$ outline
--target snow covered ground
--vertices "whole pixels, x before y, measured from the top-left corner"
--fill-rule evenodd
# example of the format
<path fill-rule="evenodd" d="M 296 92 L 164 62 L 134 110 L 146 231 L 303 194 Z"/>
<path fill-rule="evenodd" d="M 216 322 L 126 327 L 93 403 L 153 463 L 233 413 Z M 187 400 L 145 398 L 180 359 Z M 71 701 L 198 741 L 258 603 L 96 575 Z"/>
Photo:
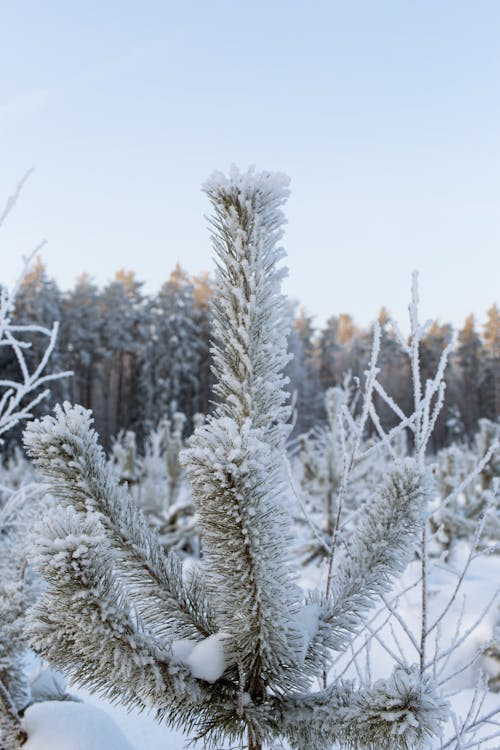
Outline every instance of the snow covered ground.
<path fill-rule="evenodd" d="M 132 746 L 121 732 L 109 714 L 86 703 L 48 701 L 34 704 L 27 709 L 24 724 L 26 730 L 28 734 L 28 740 L 25 746 L 26 750 L 133 750 Z"/>
<path fill-rule="evenodd" d="M 82 699 L 81 703 L 69 701 L 48 701 L 34 704 L 25 712 L 24 725 L 29 738 L 25 746 L 26 750 L 183 750 L 187 738 L 183 735 L 155 722 L 151 715 L 133 710 L 129 711 L 122 706 L 114 705 L 95 695 L 91 695 L 85 690 L 72 688 L 71 693 Z M 194 749 L 202 746 L 193 744 Z"/>

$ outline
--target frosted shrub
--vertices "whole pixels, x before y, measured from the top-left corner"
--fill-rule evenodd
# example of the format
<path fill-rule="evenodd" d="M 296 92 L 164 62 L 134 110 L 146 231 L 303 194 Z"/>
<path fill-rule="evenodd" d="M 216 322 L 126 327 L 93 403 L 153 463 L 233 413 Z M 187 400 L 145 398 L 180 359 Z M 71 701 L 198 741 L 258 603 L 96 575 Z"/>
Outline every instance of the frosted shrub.
<path fill-rule="evenodd" d="M 199 548 L 195 514 L 191 493 L 186 481 L 185 473 L 180 461 L 181 452 L 185 446 L 184 430 L 187 419 L 183 413 L 174 411 L 172 419 L 162 418 L 157 428 L 151 431 L 146 441 L 138 492 L 140 503 L 150 522 L 158 532 L 162 545 L 168 549 L 173 549 L 197 556 Z M 197 414 L 193 417 L 195 424 L 201 424 L 204 416 Z"/>
<path fill-rule="evenodd" d="M 213 208 L 211 224 L 217 267 L 214 309 L 213 352 L 218 405 L 212 417 L 195 432 L 183 457 L 197 507 L 203 559 L 185 571 L 175 552 L 166 553 L 124 487 L 119 485 L 97 442 L 89 411 L 67 404 L 29 426 L 25 434 L 26 447 L 44 476 L 59 505 L 58 513 L 45 521 L 38 533 L 38 562 L 47 586 L 32 615 L 31 638 L 36 649 L 78 682 L 126 704 L 154 710 L 157 716 L 214 746 L 245 739 L 250 750 L 284 737 L 296 750 L 320 750 L 333 744 L 358 749 L 413 750 L 424 747 L 438 731 L 448 712 L 430 675 L 411 665 L 398 665 L 390 677 L 363 688 L 338 678 L 318 689 L 317 680 L 325 676 L 335 652 L 344 652 L 362 626 L 375 599 L 385 592 L 413 554 L 414 542 L 422 528 L 428 491 L 425 468 L 412 460 L 395 464 L 364 509 L 348 547 L 337 548 L 331 556 L 327 590 L 305 594 L 297 584 L 298 572 L 290 555 L 292 536 L 284 470 L 285 444 L 289 431 L 283 368 L 287 362 L 284 298 L 280 294 L 283 214 L 281 208 L 289 192 L 284 176 L 233 171 L 229 178 L 216 173 L 204 187 Z"/>
<path fill-rule="evenodd" d="M 186 481 L 185 473 L 180 461 L 180 455 L 186 443 L 183 433 L 187 419 L 183 413 L 173 410 L 172 419 L 165 417 L 160 420 L 158 426 L 146 435 L 143 455 L 137 450 L 136 434 L 132 431 L 121 431 L 113 443 L 110 460 L 119 483 L 126 485 L 135 502 L 142 508 L 150 524 L 157 532 L 162 545 L 166 548 L 197 556 L 199 548 L 195 514 L 191 493 Z M 202 415 L 196 414 L 193 421 L 200 425 L 204 419 Z"/>
<path fill-rule="evenodd" d="M 481 484 L 483 489 L 489 489 L 492 483 L 495 479 L 500 480 L 500 448 L 499 444 L 500 438 L 500 421 L 493 422 L 487 419 L 479 419 L 479 430 L 476 436 L 475 441 L 476 450 L 481 458 L 489 453 L 489 458 L 481 472 Z"/>
<path fill-rule="evenodd" d="M 24 629 L 26 610 L 34 596 L 33 578 L 26 562 L 25 536 L 30 507 L 41 498 L 37 486 L 25 480 L 31 473 L 24 475 L 25 461 L 17 450 L 6 462 L 0 453 L 0 749 L 17 750 L 25 739 L 18 712 L 27 705 L 29 698 L 29 690 L 23 667 L 23 660 L 26 648 Z M 28 270 L 31 261 L 39 247 L 25 261 L 23 271 L 12 291 L 3 286 L 0 290 L 0 346 L 3 352 L 13 355 L 18 372 L 0 379 L 0 436 L 5 434 L 21 422 L 33 416 L 33 409 L 49 396 L 48 383 L 72 373 L 45 373 L 50 357 L 53 352 L 58 332 L 58 323 L 54 322 L 51 329 L 38 325 L 38 321 L 23 325 L 13 324 L 12 317 L 17 293 Z M 0 216 L 0 228 L 16 203 L 23 186 L 30 173 L 28 172 L 8 200 Z M 35 338 L 41 336 L 45 339 L 46 345 L 38 361 L 30 366 L 27 354 Z M 0 437 L 0 446 L 4 443 Z"/>
<path fill-rule="evenodd" d="M 347 457 L 356 440 L 358 425 L 352 416 L 350 424 L 344 422 L 346 412 L 351 415 L 354 404 L 350 404 L 350 378 L 346 377 L 345 385 L 329 388 L 325 395 L 326 424 L 314 428 L 308 433 L 299 436 L 292 445 L 293 469 L 298 478 L 299 486 L 294 488 L 291 472 L 289 476 L 296 493 L 301 491 L 303 513 L 298 518 L 303 524 L 304 520 L 315 523 L 317 530 L 313 537 L 301 550 L 304 565 L 329 555 L 333 537 L 338 531 L 340 516 L 343 510 L 343 525 L 346 530 L 348 525 L 345 515 L 353 515 L 374 490 L 381 479 L 387 466 L 387 461 L 375 460 L 371 453 L 369 460 L 359 460 L 349 473 L 344 492 L 343 508 L 339 508 Z M 363 441 L 363 448 L 368 449 L 374 441 Z"/>
<path fill-rule="evenodd" d="M 498 469 L 498 457 L 500 448 L 494 446 L 495 432 L 489 433 L 490 441 L 484 441 L 486 431 L 484 425 L 496 427 L 490 420 L 480 420 L 483 424 L 475 439 L 473 449 L 460 445 L 453 445 L 438 452 L 434 469 L 437 480 L 437 486 L 441 500 L 449 499 L 440 505 L 431 518 L 431 526 L 436 532 L 436 540 L 440 549 L 450 550 L 456 542 L 466 540 L 473 543 L 479 523 L 482 527 L 481 537 L 476 540 L 476 545 L 482 548 L 497 544 L 500 537 L 500 505 L 499 478 L 494 474 Z M 471 475 L 476 478 L 471 481 L 467 480 Z M 476 471 L 477 466 L 481 466 L 480 471 Z"/>
<path fill-rule="evenodd" d="M 121 430 L 113 441 L 111 451 L 111 459 L 120 482 L 124 483 L 126 482 L 129 486 L 134 485 L 138 482 L 141 471 L 141 466 L 137 452 L 136 437 L 134 432 L 130 430 L 125 431 Z"/>

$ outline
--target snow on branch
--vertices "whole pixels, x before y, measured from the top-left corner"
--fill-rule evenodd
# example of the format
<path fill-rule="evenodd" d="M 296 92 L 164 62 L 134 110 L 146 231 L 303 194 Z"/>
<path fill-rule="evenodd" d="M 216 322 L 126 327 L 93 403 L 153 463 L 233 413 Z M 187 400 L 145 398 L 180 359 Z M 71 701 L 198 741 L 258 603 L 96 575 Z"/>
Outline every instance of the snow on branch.
<path fill-rule="evenodd" d="M 290 357 L 287 353 L 288 320 L 285 310 L 285 299 L 279 290 L 287 269 L 277 267 L 285 252 L 278 244 L 282 236 L 285 219 L 281 207 L 289 195 L 287 176 L 267 172 L 257 173 L 252 169 L 242 174 L 234 167 L 229 178 L 219 173 L 214 173 L 204 186 L 214 212 L 210 222 L 213 246 L 218 260 L 213 308 L 214 316 L 212 353 L 217 381 L 214 390 L 220 399 L 219 411 L 234 419 L 239 426 L 249 417 L 253 426 L 264 430 L 265 439 L 281 447 L 290 429 L 285 423 L 291 410 L 284 404 L 288 396 L 284 390 L 287 381 L 282 372 Z"/>
<path fill-rule="evenodd" d="M 241 427 L 227 417 L 219 417 L 198 430 L 191 441 L 191 448 L 185 452 L 183 462 L 196 494 L 208 589 L 216 604 L 218 622 L 221 629 L 231 634 L 228 640 L 228 649 L 238 658 L 250 684 L 257 676 L 275 688 L 291 688 L 299 678 L 295 655 L 304 647 L 296 624 L 302 592 L 292 583 L 287 552 L 292 543 L 288 518 L 279 502 L 281 466 L 274 464 L 272 451 L 247 420 Z"/>
<path fill-rule="evenodd" d="M 9 347 L 15 356 L 19 370 L 20 378 L 15 380 L 9 379 L 0 379 L 0 436 L 12 428 L 18 423 L 32 417 L 34 408 L 49 395 L 49 389 L 40 390 L 41 387 L 52 381 L 73 375 L 70 371 L 48 374 L 44 373 L 55 347 L 60 323 L 54 321 L 50 329 L 40 325 L 35 321 L 26 325 L 19 325 L 12 322 L 12 315 L 14 310 L 16 297 L 34 257 L 45 244 L 43 240 L 24 260 L 23 269 L 14 287 L 11 291 L 4 287 L 0 288 L 0 347 Z M 31 343 L 25 337 L 33 334 L 41 335 L 46 338 L 46 346 L 39 362 L 35 364 L 31 372 L 24 351 L 31 349 Z M 8 198 L 4 209 L 0 216 L 0 228 L 15 205 L 26 182 L 33 170 L 26 172 L 13 195 Z"/>
<path fill-rule="evenodd" d="M 97 441 L 97 433 L 91 427 L 91 412 L 80 406 L 73 406 L 67 403 L 55 406 L 55 417 L 47 416 L 30 424 L 24 434 L 25 448 L 49 481 L 52 493 L 63 507 L 72 507 L 81 513 L 91 510 L 99 514 L 113 548 L 115 557 L 120 560 L 122 577 L 126 580 L 128 593 L 141 611 L 145 597 L 151 596 L 155 601 L 154 616 L 150 618 L 144 613 L 150 627 L 157 637 L 174 634 L 178 637 L 202 637 L 210 634 L 209 613 L 204 597 L 202 583 L 193 578 L 188 582 L 183 580 L 181 563 L 173 552 L 166 556 L 155 533 L 149 526 L 141 511 L 136 507 L 125 487 L 118 484 L 114 473 Z"/>
<path fill-rule="evenodd" d="M 375 599 L 388 591 L 394 575 L 405 567 L 423 522 L 427 491 L 425 472 L 419 462 L 397 463 L 373 498 L 362 506 L 351 541 L 335 554 L 335 534 L 329 560 L 328 592 L 308 595 L 297 585 L 298 571 L 290 555 L 292 544 L 285 471 L 285 441 L 289 431 L 283 370 L 289 359 L 286 349 L 287 320 L 280 288 L 283 271 L 277 266 L 284 253 L 279 246 L 284 219 L 281 207 L 289 192 L 284 176 L 233 170 L 228 178 L 216 174 L 204 185 L 213 209 L 212 236 L 218 265 L 214 309 L 213 349 L 219 402 L 213 415 L 197 429 L 181 459 L 190 480 L 199 517 L 202 557 L 187 576 L 175 554 L 165 555 L 157 538 L 104 458 L 88 412 L 78 406 L 57 406 L 54 415 L 31 423 L 25 433 L 25 443 L 58 505 L 58 518 L 46 520 L 38 534 L 39 566 L 49 580 L 31 625 L 35 646 L 76 678 L 126 703 L 153 707 L 159 717 L 192 732 L 211 747 L 246 738 L 249 750 L 262 750 L 264 742 L 285 739 L 300 750 L 317 750 L 337 741 L 354 750 L 416 750 L 439 731 L 447 709 L 431 678 L 414 667 L 399 666 L 390 678 L 363 689 L 337 679 L 320 693 L 306 693 L 314 678 L 320 679 L 334 649 L 348 649 Z M 366 382 L 360 422 L 346 417 L 343 402 L 338 404 L 344 458 L 340 492 L 345 493 L 350 470 L 362 459 L 361 442 L 375 389 L 379 338 L 378 331 Z M 339 529 L 341 501 L 335 525 Z"/>
<path fill-rule="evenodd" d="M 286 704 L 280 706 L 280 717 L 286 736 L 292 747 L 298 750 L 328 750 L 334 742 L 350 750 L 361 750 L 365 748 L 385 748 L 389 750 L 423 750 L 436 733 L 436 729 L 447 719 L 449 711 L 447 703 L 439 695 L 433 681 L 428 676 L 422 679 L 416 668 L 403 668 L 397 667 L 389 679 L 376 681 L 371 687 L 356 691 L 351 683 L 336 683 L 320 693 L 309 696 L 292 696 Z"/>
<path fill-rule="evenodd" d="M 402 571 L 411 558 L 417 533 L 422 527 L 427 499 L 427 480 L 425 474 L 409 459 L 405 464 L 391 472 L 376 497 L 363 508 L 363 516 L 346 548 L 337 557 L 332 576 L 332 591 L 328 596 L 319 598 L 313 593 L 312 599 L 318 601 L 321 608 L 317 632 L 309 647 L 308 660 L 317 667 L 318 659 L 328 661 L 329 650 L 339 651 L 345 648 L 348 642 L 363 624 L 366 613 L 376 598 L 389 590 L 394 576 Z"/>

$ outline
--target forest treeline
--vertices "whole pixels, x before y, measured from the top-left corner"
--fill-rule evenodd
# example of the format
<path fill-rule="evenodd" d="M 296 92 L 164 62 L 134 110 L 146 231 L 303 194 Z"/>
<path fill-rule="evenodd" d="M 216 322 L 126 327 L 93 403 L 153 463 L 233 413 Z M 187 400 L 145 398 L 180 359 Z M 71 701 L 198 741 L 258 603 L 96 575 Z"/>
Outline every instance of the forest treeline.
<path fill-rule="evenodd" d="M 60 321 L 58 343 L 49 363 L 50 371 L 73 370 L 74 376 L 53 383 L 52 401 L 67 399 L 93 410 L 96 427 L 106 448 L 121 429 L 134 429 L 140 441 L 163 416 L 177 410 L 186 414 L 188 428 L 195 414 L 210 412 L 212 383 L 210 352 L 211 283 L 208 275 L 190 276 L 177 265 L 156 295 L 146 295 L 133 272 L 120 270 L 112 281 L 100 289 L 87 274 L 78 278 L 73 289 L 62 293 L 39 259 L 24 279 L 17 296 L 13 320 L 19 324 L 51 325 L 54 320 Z M 292 304 L 289 309 L 291 324 L 289 347 L 294 356 L 288 366 L 289 387 L 296 407 L 296 433 L 307 431 L 325 419 L 324 394 L 329 387 L 344 383 L 348 372 L 353 393 L 362 386 L 371 351 L 372 330 L 359 328 L 349 314 L 333 315 L 320 330 L 314 327 L 312 315 Z M 500 412 L 500 310 L 494 303 L 488 311 L 485 325 L 478 331 L 473 315 L 469 315 L 457 336 L 455 348 L 447 366 L 445 403 L 433 434 L 433 451 L 453 441 L 471 439 L 480 418 L 496 419 Z M 413 396 L 408 360 L 392 330 L 388 312 L 382 307 L 378 317 L 382 332 L 379 362 L 381 382 L 405 413 L 412 413 Z M 420 365 L 423 382 L 435 371 L 441 352 L 452 338 L 452 326 L 433 322 L 423 342 Z M 19 365 L 10 346 L 0 350 L 1 379 L 18 379 Z M 27 357 L 38 363 L 46 346 L 41 336 L 38 350 L 35 333 Z M 384 429 L 394 425 L 394 412 L 382 402 L 378 406 Z"/>

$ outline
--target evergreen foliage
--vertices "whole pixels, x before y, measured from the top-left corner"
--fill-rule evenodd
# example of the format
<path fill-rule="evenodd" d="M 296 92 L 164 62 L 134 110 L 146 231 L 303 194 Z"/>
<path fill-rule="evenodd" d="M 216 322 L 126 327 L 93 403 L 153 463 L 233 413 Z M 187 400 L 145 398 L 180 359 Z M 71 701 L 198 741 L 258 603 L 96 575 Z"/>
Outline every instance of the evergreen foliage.
<path fill-rule="evenodd" d="M 0 685 L 8 696 L 10 701 L 17 711 L 25 707 L 28 701 L 29 692 L 23 666 L 25 643 L 23 628 L 26 611 L 33 598 L 33 586 L 26 568 L 26 554 L 24 537 L 26 533 L 26 510 L 14 508 L 13 497 L 9 508 L 6 504 L 0 511 L 0 681 Z"/>
<path fill-rule="evenodd" d="M 362 625 L 369 607 L 406 565 L 422 523 L 427 495 L 425 475 L 414 462 L 396 465 L 365 509 L 348 548 L 335 555 L 331 589 L 306 596 L 297 585 L 298 573 L 290 557 L 291 529 L 283 476 L 285 442 L 290 430 L 283 369 L 287 363 L 285 299 L 280 295 L 283 214 L 281 208 L 288 194 L 287 180 L 280 175 L 234 172 L 228 178 L 216 173 L 204 187 L 213 206 L 212 233 L 218 264 L 214 300 L 214 362 L 219 402 L 212 417 L 194 433 L 183 460 L 195 494 L 203 554 L 201 562 L 185 572 L 177 555 L 165 552 L 99 448 L 89 412 L 78 406 L 56 407 L 55 415 L 33 422 L 25 432 L 25 443 L 58 503 L 58 513 L 45 521 L 38 532 L 38 564 L 47 586 L 32 615 L 31 636 L 35 648 L 77 681 L 130 705 L 153 708 L 158 716 L 203 738 L 215 748 L 222 740 L 247 738 L 249 750 L 259 750 L 263 744 L 284 736 L 297 748 L 312 750 L 337 740 L 348 749 L 371 750 L 382 742 L 388 750 L 416 750 L 438 731 L 447 709 L 431 679 L 414 668 L 397 668 L 391 677 L 363 690 L 339 680 L 317 693 L 312 686 L 330 664 L 333 651 L 345 648 Z"/>
<path fill-rule="evenodd" d="M 184 470 L 180 462 L 180 456 L 186 442 L 184 432 L 187 419 L 183 413 L 175 411 L 171 418 L 162 418 L 157 427 L 148 434 L 144 441 L 144 452 L 138 451 L 136 434 L 132 431 L 121 432 L 113 443 L 111 459 L 116 474 L 120 483 L 126 483 L 131 495 L 143 510 L 149 523 L 157 530 L 162 545 L 167 549 L 173 549 L 197 556 L 199 547 L 195 515 L 191 494 L 187 484 Z M 202 415 L 195 415 L 193 420 L 196 426 L 203 423 L 204 419 Z"/>
<path fill-rule="evenodd" d="M 166 283 L 161 288 L 154 307 L 154 324 L 155 336 L 153 356 L 153 367 L 155 387 L 155 394 L 152 411 L 156 418 L 161 415 L 167 415 L 172 406 L 184 410 L 190 421 L 198 409 L 198 399 L 199 389 L 198 374 L 200 367 L 197 323 L 195 318 L 194 287 L 188 276 L 178 265 Z"/>
<path fill-rule="evenodd" d="M 78 278 L 74 287 L 63 299 L 61 313 L 60 354 L 64 359 L 66 366 L 75 373 L 69 385 L 71 390 L 71 397 L 74 402 L 92 404 L 94 387 L 93 374 L 98 366 L 101 355 L 101 324 L 102 313 L 100 309 L 98 288 L 87 275 L 83 274 Z"/>

